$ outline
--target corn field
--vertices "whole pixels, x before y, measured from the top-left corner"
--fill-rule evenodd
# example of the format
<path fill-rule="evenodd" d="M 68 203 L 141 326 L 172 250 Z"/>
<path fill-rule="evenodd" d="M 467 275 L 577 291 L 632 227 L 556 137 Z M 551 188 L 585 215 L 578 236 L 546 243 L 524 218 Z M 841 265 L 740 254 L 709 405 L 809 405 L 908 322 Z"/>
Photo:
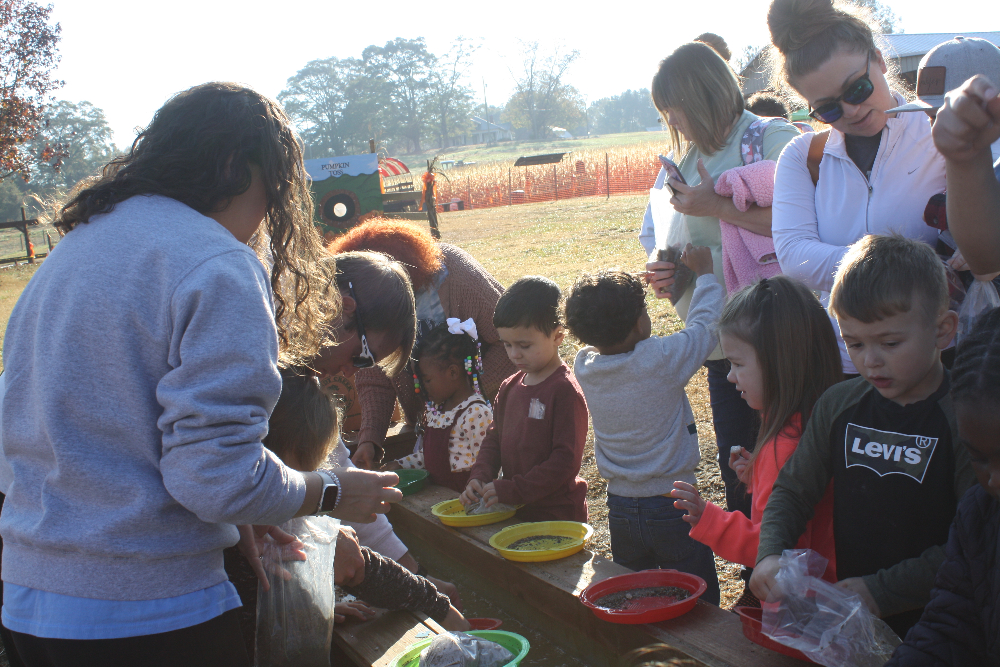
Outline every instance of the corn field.
<path fill-rule="evenodd" d="M 565 156 L 562 162 L 554 164 L 514 167 L 512 161 L 486 163 L 453 169 L 436 175 L 435 200 L 443 210 L 448 210 L 453 201 L 457 209 L 459 200 L 465 209 L 495 207 L 579 197 L 642 193 L 652 187 L 660 168 L 657 144 L 643 144 L 607 150 L 576 151 Z"/>

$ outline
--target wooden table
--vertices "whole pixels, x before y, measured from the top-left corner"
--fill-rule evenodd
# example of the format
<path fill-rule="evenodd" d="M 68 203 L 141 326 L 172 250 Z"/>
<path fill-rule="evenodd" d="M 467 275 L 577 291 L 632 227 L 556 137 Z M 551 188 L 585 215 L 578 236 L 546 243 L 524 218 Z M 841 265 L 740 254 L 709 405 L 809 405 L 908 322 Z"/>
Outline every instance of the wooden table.
<path fill-rule="evenodd" d="M 398 535 L 417 558 L 437 576 L 455 581 L 460 587 L 468 587 L 485 596 L 521 622 L 535 627 L 570 655 L 589 665 L 615 667 L 620 656 L 635 648 L 661 642 L 710 667 L 790 667 L 807 664 L 776 653 L 752 643 L 743 636 L 738 615 L 699 601 L 692 611 L 677 619 L 652 625 L 621 625 L 600 620 L 576 598 L 580 592 L 593 582 L 631 571 L 586 550 L 564 559 L 542 563 L 515 563 L 504 559 L 487 543 L 490 537 L 504 527 L 518 523 L 517 518 L 491 525 L 462 529 L 448 528 L 431 514 L 431 506 L 457 496 L 455 491 L 429 484 L 423 492 L 405 498 L 387 514 Z"/>

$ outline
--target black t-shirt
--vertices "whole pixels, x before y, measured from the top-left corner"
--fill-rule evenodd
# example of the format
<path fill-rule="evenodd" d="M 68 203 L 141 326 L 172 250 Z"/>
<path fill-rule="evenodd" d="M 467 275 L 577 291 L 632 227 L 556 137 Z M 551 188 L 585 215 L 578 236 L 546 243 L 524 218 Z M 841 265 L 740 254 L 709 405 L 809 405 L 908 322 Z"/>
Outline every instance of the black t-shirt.
<path fill-rule="evenodd" d="M 948 394 L 950 384 L 946 373 L 941 386 L 925 400 L 903 406 L 885 398 L 876 391 L 868 391 L 855 405 L 836 417 L 831 435 L 836 442 L 833 451 L 834 524 L 838 579 L 869 575 L 907 559 L 918 557 L 928 548 L 945 543 L 956 511 L 955 470 L 951 425 L 939 402 Z M 895 630 L 911 627 L 919 618 L 921 609 L 884 619 Z M 864 520 L 870 515 L 878 515 L 879 521 Z"/>
<path fill-rule="evenodd" d="M 868 137 L 845 134 L 845 145 L 847 154 L 865 176 L 869 178 L 880 147 L 883 130 L 876 135 Z"/>

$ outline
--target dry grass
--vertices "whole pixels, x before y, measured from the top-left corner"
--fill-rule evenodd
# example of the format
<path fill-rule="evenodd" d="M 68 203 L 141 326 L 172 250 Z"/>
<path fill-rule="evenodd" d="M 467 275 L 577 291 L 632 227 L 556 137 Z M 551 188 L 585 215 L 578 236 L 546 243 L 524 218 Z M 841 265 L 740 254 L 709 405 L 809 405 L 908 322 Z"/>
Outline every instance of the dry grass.
<path fill-rule="evenodd" d="M 600 197 L 442 214 L 439 218 L 443 240 L 466 249 L 505 286 L 525 275 L 538 274 L 549 277 L 567 290 L 581 273 L 612 267 L 633 271 L 643 270 L 645 260 L 637 235 L 648 196 L 622 196 L 605 199 Z M 724 490 L 715 457 L 716 449 L 705 369 L 692 379 L 687 391 L 697 423 L 702 459 L 697 471 L 699 486 L 705 498 L 725 507 Z M 596 469 L 591 430 L 581 474 L 589 483 L 590 520 L 596 530 L 592 549 L 611 558 L 607 524 L 606 485 Z M 667 335 L 683 326 L 669 302 L 647 297 L 654 335 Z M 724 607 L 733 604 L 742 592 L 742 583 L 738 577 L 739 567 L 717 558 Z M 563 344 L 562 357 L 571 363 L 579 346 L 574 341 Z"/>
<path fill-rule="evenodd" d="M 0 268 L 0 372 L 3 368 L 2 349 L 7 322 L 18 298 L 37 268 L 38 264 L 33 265 L 23 264 L 18 266 L 8 266 Z"/>

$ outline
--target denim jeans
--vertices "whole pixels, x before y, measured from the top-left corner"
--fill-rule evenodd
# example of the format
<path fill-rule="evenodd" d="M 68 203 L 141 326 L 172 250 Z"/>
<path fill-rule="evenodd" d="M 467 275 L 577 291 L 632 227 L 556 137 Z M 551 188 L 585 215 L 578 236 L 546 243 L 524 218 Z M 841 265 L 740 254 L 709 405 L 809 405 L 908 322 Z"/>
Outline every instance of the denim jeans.
<path fill-rule="evenodd" d="M 637 498 L 617 496 L 610 493 L 607 498 L 609 513 L 609 529 L 614 562 L 633 570 L 639 571 L 649 569 L 672 569 L 696 575 L 705 580 L 708 587 L 701 599 L 716 605 L 720 603 L 720 589 L 713 554 L 709 547 L 689 537 L 689 525 L 682 518 L 687 512 L 674 508 L 672 498 L 661 496 Z"/>
<path fill-rule="evenodd" d="M 740 482 L 728 463 L 731 447 L 740 446 L 750 451 L 754 450 L 760 422 L 758 413 L 743 400 L 733 384 L 726 379 L 729 371 L 729 360 L 707 360 L 705 364 L 708 370 L 708 382 L 714 429 L 718 451 L 718 463 L 725 488 L 727 511 L 741 511 L 749 518 L 751 506 L 751 499 L 747 492 L 745 485 Z"/>

